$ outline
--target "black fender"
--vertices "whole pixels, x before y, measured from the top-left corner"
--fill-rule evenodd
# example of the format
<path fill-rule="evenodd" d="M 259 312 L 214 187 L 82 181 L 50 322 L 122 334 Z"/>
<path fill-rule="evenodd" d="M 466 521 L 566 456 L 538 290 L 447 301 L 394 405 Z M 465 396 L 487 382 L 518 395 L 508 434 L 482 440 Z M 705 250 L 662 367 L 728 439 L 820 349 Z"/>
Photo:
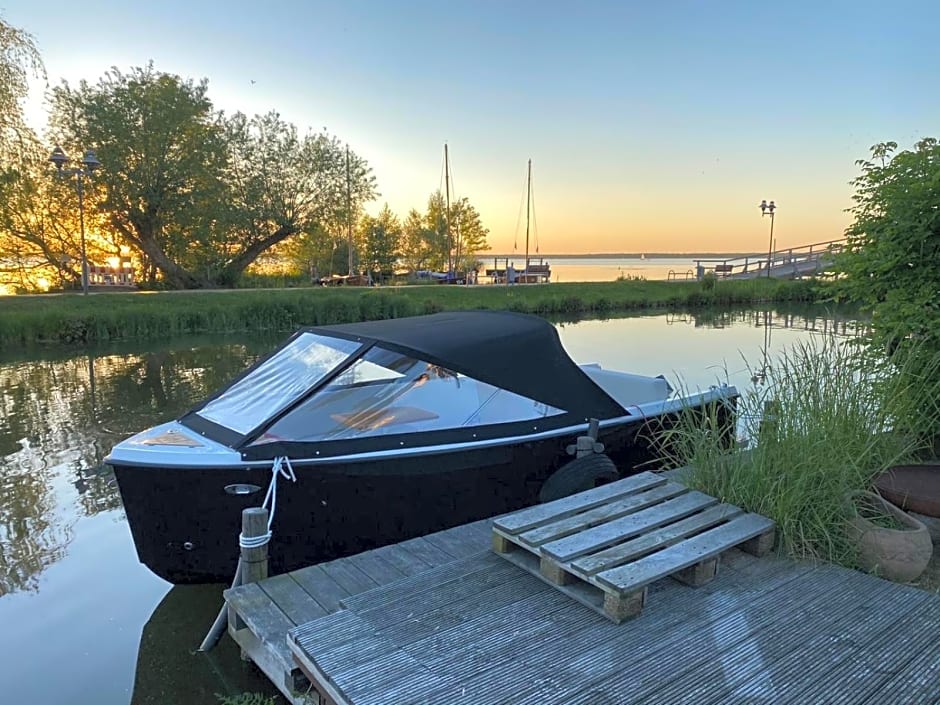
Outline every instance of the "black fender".
<path fill-rule="evenodd" d="M 593 488 L 598 485 L 620 479 L 616 466 L 608 456 L 600 453 L 593 453 L 573 460 L 548 477 L 540 489 L 539 494 L 539 502 L 548 502 Z"/>

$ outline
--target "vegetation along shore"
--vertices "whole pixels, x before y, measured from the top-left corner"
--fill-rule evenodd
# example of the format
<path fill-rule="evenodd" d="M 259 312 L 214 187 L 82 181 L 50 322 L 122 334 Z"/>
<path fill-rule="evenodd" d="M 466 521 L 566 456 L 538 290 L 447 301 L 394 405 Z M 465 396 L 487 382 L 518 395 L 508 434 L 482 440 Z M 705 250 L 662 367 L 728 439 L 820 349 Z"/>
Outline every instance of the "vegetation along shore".
<path fill-rule="evenodd" d="M 0 349 L 50 343 L 86 343 L 114 340 L 143 340 L 195 333 L 254 331 L 289 331 L 301 325 L 316 325 L 395 317 L 462 309 L 498 309 L 543 314 L 599 314 L 673 308 L 689 309 L 720 305 L 813 300 L 815 288 L 809 281 L 757 280 L 716 282 L 710 279 L 701 282 L 628 281 L 554 284 L 538 286 L 420 286 L 369 288 L 309 288 L 273 290 L 245 290 L 42 296 L 7 298 L 0 312 Z"/>

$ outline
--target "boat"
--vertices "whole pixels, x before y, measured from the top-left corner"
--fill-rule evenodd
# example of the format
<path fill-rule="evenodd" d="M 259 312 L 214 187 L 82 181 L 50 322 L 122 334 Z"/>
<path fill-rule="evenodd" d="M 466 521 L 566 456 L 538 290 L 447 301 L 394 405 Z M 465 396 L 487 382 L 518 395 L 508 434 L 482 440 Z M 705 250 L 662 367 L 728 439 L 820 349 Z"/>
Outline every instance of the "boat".
<path fill-rule="evenodd" d="M 268 502 L 272 513 L 271 570 L 283 572 L 404 540 L 569 494 L 635 472 L 638 466 L 656 459 L 651 437 L 686 409 L 713 404 L 732 429 L 735 388 L 723 385 L 681 396 L 665 380 L 574 363 L 565 351 L 554 326 L 542 318 L 513 312 L 466 311 L 300 329 L 275 351 L 178 419 L 153 427 L 115 445 L 105 460 L 114 470 L 139 559 L 156 574 L 175 584 L 230 581 L 236 569 L 241 510 Z M 579 438 L 595 451 L 582 456 Z"/>
<path fill-rule="evenodd" d="M 532 204 L 532 162 L 530 158 L 528 161 L 526 195 L 526 229 L 525 262 L 524 269 L 520 272 L 515 272 L 513 278 L 509 279 L 510 283 L 546 283 L 551 281 L 551 270 L 549 264 L 540 258 L 538 263 L 534 263 L 530 259 L 529 247 L 530 241 L 530 224 L 533 211 Z M 535 251 L 538 252 L 538 246 Z"/>

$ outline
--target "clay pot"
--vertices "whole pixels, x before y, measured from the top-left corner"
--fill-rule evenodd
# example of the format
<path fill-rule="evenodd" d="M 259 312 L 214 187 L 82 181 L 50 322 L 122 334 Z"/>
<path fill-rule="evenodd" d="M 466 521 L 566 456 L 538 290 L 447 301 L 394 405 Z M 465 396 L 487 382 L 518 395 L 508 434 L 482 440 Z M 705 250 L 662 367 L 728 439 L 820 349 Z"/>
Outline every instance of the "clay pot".
<path fill-rule="evenodd" d="M 857 543 L 859 564 L 863 570 L 896 582 L 909 582 L 918 578 L 925 570 L 932 556 L 933 546 L 927 527 L 877 494 L 863 491 L 855 491 L 846 495 L 847 511 L 847 530 L 849 539 Z M 856 507 L 867 505 L 892 518 L 905 528 L 883 528 L 859 515 Z"/>

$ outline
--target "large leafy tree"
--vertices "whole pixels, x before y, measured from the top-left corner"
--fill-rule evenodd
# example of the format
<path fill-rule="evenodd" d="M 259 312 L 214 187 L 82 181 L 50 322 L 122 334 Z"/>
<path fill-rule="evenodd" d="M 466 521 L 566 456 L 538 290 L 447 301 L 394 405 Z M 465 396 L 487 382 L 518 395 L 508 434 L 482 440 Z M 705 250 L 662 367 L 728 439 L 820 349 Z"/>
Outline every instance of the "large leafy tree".
<path fill-rule="evenodd" d="M 208 282 L 204 272 L 194 271 L 200 259 L 200 251 L 212 238 L 217 222 L 225 217 L 218 205 L 224 202 L 224 188 L 219 176 L 227 158 L 224 132 L 207 96 L 207 81 L 196 82 L 157 71 L 151 65 L 124 73 L 114 68 L 94 85 L 83 80 L 76 88 L 65 82 L 52 90 L 52 129 L 65 148 L 79 154 L 82 148 L 95 147 L 103 167 L 95 176 L 105 188 L 96 205 L 109 216 L 109 223 L 127 243 L 139 250 L 172 287 L 197 287 Z"/>
<path fill-rule="evenodd" d="M 233 284 L 258 256 L 294 236 L 322 237 L 374 195 L 374 180 L 364 160 L 341 146 L 337 139 L 324 133 L 302 136 L 275 113 L 249 118 L 239 112 L 227 118 L 213 110 L 205 81 L 195 82 L 155 71 L 152 65 L 125 74 L 115 69 L 93 86 L 83 81 L 76 89 L 64 84 L 53 91 L 53 126 L 66 147 L 96 146 L 103 166 L 99 178 L 105 192 L 96 205 L 108 215 L 110 227 L 142 254 L 146 263 L 171 286 L 179 288 Z"/>
<path fill-rule="evenodd" d="M 302 236 L 312 246 L 305 249 L 320 252 L 327 240 L 337 241 L 363 204 L 375 196 L 375 180 L 365 160 L 325 132 L 299 136 L 296 128 L 273 113 L 249 119 L 238 113 L 228 121 L 226 134 L 231 154 L 224 178 L 230 189 L 230 234 L 224 250 L 227 257 L 219 273 L 223 282 L 232 283 L 260 253 L 293 236 Z"/>
<path fill-rule="evenodd" d="M 897 143 L 887 142 L 873 146 L 871 159 L 858 161 L 862 173 L 853 181 L 855 206 L 851 210 L 855 220 L 847 232 L 847 249 L 838 262 L 843 275 L 835 284 L 839 295 L 862 304 L 871 311 L 878 342 L 895 348 L 903 340 L 915 340 L 932 350 L 940 350 L 940 201 L 940 143 L 933 137 L 918 142 L 913 149 L 897 152 Z"/>

